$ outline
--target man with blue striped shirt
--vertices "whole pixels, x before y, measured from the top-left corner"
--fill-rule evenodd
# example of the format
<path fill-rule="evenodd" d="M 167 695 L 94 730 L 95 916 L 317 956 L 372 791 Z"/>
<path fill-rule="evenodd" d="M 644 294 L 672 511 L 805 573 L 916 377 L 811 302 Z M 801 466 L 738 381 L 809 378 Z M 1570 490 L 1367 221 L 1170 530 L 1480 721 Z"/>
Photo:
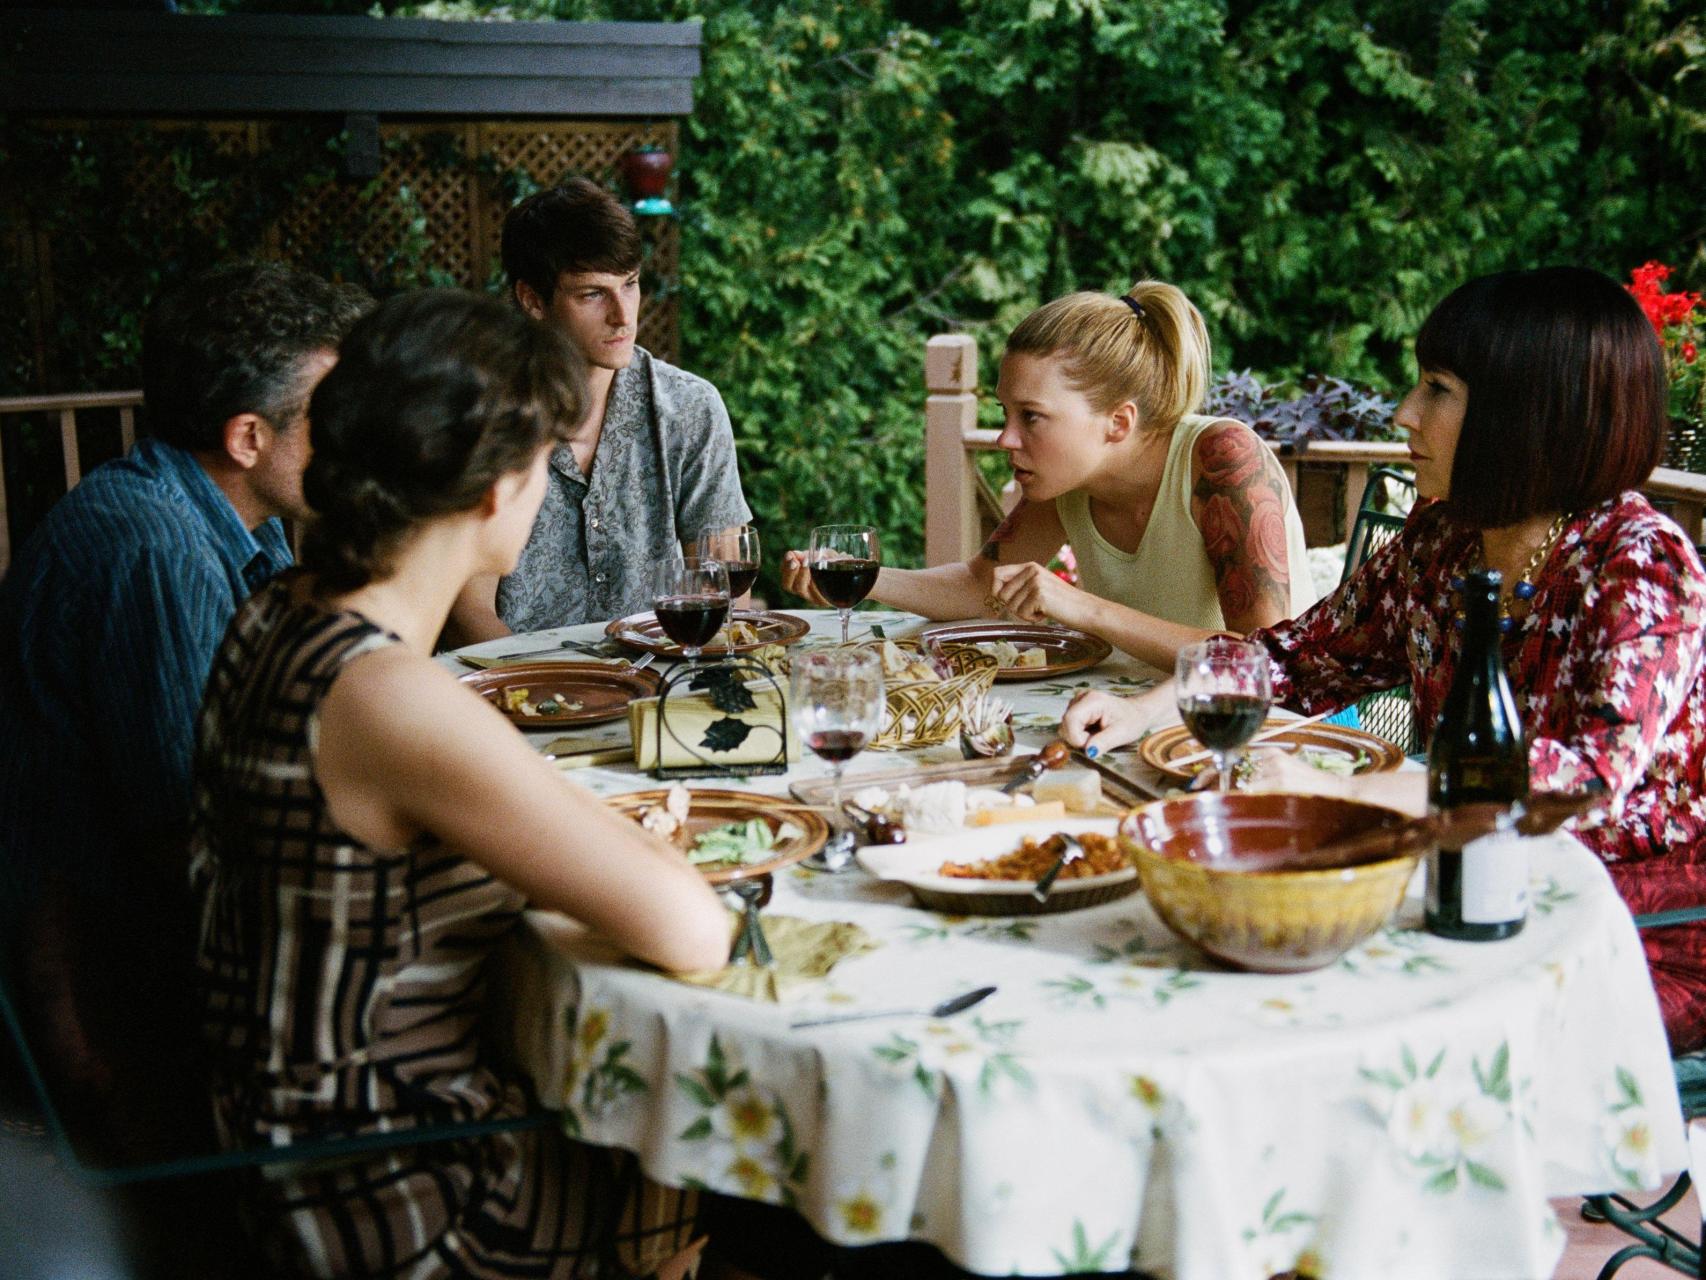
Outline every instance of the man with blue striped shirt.
<path fill-rule="evenodd" d="M 205 271 L 162 297 L 148 315 L 142 342 L 147 434 L 126 457 L 97 468 L 53 508 L 0 583 L 0 718 L 12 742 L 0 763 L 0 892 L 9 897 L 3 922 L 29 930 L 90 931 L 116 947 L 127 917 L 170 916 L 187 872 L 181 845 L 187 828 L 195 721 L 212 658 L 237 605 L 293 559 L 280 520 L 305 517 L 301 475 L 309 454 L 306 408 L 313 387 L 335 361 L 337 343 L 368 301 L 364 294 L 277 263 L 238 263 Z M 44 895 L 59 907 L 43 914 Z"/>

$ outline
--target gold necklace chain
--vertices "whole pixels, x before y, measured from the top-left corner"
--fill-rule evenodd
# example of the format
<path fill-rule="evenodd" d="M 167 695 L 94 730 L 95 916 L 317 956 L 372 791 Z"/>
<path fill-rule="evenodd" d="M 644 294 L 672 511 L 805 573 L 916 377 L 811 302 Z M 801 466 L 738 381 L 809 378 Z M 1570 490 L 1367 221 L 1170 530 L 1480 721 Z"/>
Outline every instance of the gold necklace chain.
<path fill-rule="evenodd" d="M 1502 622 L 1508 623 L 1512 616 L 1511 603 L 1513 599 L 1528 602 L 1536 593 L 1535 578 L 1545 564 L 1568 524 L 1571 514 L 1565 511 L 1554 519 L 1540 543 L 1534 548 L 1516 581 L 1501 588 L 1499 609 Z M 1485 568 L 1485 550 L 1483 537 L 1478 563 L 1480 568 Z"/>

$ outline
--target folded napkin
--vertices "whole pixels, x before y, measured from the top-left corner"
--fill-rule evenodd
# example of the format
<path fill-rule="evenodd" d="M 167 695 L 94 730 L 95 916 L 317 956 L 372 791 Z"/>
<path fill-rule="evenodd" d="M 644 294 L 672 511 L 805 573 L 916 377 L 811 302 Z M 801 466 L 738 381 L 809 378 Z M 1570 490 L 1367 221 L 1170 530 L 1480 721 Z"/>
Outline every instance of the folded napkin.
<path fill-rule="evenodd" d="M 628 704 L 628 719 L 637 767 L 643 772 L 657 767 L 692 767 L 706 762 L 715 765 L 760 764 L 775 760 L 785 738 L 785 761 L 791 763 L 800 759 L 800 741 L 791 717 L 787 716 L 779 685 L 759 680 L 746 685 L 756 706 L 731 714 L 716 707 L 705 692 L 674 692 L 668 700 L 667 731 L 661 734 L 661 762 L 658 724 L 659 700 L 655 698 L 635 699 Z M 738 720 L 748 727 L 743 734 L 735 727 L 723 723 Z"/>
<path fill-rule="evenodd" d="M 771 1003 L 779 1002 L 783 995 L 804 983 L 825 977 L 838 962 L 876 949 L 879 944 L 864 928 L 850 922 L 810 921 L 794 917 L 765 915 L 760 917 L 775 963 L 765 969 L 742 961 L 717 970 L 668 975 L 680 981 Z M 734 912 L 733 930 L 741 928 L 741 915 Z"/>

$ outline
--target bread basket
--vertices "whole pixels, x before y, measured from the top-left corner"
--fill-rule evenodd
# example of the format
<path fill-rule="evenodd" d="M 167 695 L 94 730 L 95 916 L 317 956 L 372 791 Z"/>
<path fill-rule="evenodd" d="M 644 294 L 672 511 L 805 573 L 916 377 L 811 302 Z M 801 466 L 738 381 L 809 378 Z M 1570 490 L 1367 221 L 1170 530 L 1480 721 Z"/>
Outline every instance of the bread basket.
<path fill-rule="evenodd" d="M 947 666 L 949 677 L 939 680 L 885 680 L 887 713 L 882 731 L 868 746 L 876 749 L 899 750 L 935 745 L 949 740 L 958 732 L 962 705 L 967 698 L 978 699 L 990 692 L 1000 665 L 995 656 L 970 647 L 944 646 L 932 654 L 937 664 Z"/>

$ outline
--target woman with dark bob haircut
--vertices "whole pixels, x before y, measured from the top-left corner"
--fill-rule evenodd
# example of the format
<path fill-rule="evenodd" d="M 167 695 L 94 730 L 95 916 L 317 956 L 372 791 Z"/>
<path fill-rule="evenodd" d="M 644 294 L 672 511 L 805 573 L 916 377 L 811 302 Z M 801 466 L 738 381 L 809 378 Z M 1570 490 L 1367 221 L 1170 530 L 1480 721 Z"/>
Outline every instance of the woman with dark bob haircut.
<path fill-rule="evenodd" d="M 257 592 L 235 617 L 214 664 L 197 729 L 193 873 L 203 918 L 198 957 L 220 1132 L 231 1146 L 286 1145 L 337 1135 L 499 1119 L 530 1109 L 523 1084 L 494 1067 L 478 1035 L 489 957 L 529 903 L 569 913 L 639 958 L 682 971 L 720 966 L 728 951 L 727 915 L 699 874 L 672 850 L 558 774 L 497 711 L 430 658 L 453 599 L 472 576 L 511 571 L 539 508 L 550 451 L 582 416 L 586 384 L 578 356 L 561 336 L 493 299 L 446 291 L 394 297 L 355 326 L 310 404 L 312 454 L 303 489 L 318 517 L 304 540 L 301 565 Z M 641 1187 L 627 1161 L 569 1142 L 556 1129 L 524 1129 L 476 1139 L 399 1148 L 252 1179 L 247 1190 L 276 1275 L 442 1277 L 611 1275 L 600 1259 Z M 679 1223 L 624 1245 L 645 1267 L 680 1248 Z"/>
<path fill-rule="evenodd" d="M 1567 792 L 1603 782 L 1609 802 L 1578 824 L 1577 836 L 1601 857 L 1631 910 L 1645 912 L 1706 903 L 1706 693 L 1701 678 L 1706 589 L 1700 558 L 1684 534 L 1636 491 L 1661 457 L 1665 426 L 1665 381 L 1661 350 L 1637 303 L 1607 276 L 1583 269 L 1550 268 L 1485 276 L 1456 289 L 1429 316 L 1416 343 L 1421 380 L 1399 407 L 1395 421 L 1407 431 L 1421 499 L 1400 536 L 1382 548 L 1338 591 L 1296 619 L 1252 633 L 1270 652 L 1277 699 L 1298 712 L 1329 711 L 1371 692 L 1409 685 L 1417 724 L 1432 730 L 1460 656 L 1453 582 L 1480 565 L 1501 571 L 1505 586 L 1503 654 L 1525 727 L 1534 790 Z M 1650 931 L 1643 939 L 1667 1029 L 1678 1052 L 1706 1046 L 1706 929 L 1692 926 Z M 1176 713 L 1170 684 L 1133 700 L 1087 693 L 1069 707 L 1062 726 L 1067 741 L 1104 752 Z M 1265 752 L 1256 786 L 1339 794 L 1423 812 L 1427 779 L 1420 771 L 1340 779 Z"/>

